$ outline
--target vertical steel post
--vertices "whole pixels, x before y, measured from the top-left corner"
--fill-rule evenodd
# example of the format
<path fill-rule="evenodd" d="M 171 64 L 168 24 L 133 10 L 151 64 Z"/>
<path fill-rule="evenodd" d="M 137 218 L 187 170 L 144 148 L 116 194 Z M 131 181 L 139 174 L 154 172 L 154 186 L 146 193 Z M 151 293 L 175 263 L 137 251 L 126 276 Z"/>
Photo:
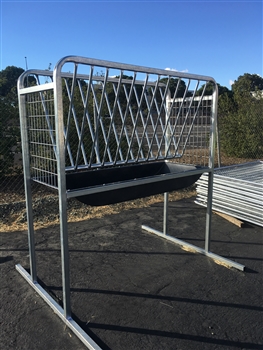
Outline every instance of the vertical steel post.
<path fill-rule="evenodd" d="M 215 148 L 215 139 L 216 137 L 215 132 L 215 126 L 217 123 L 217 115 L 218 93 L 218 88 L 216 82 L 214 86 L 214 87 L 212 103 L 211 120 L 211 126 L 210 124 L 211 130 L 210 144 L 209 165 L 210 171 L 208 175 L 208 184 L 207 201 L 206 220 L 205 243 L 205 251 L 208 252 L 210 251 L 210 241 L 211 227 L 212 207 L 213 185 L 214 162 Z"/>
<path fill-rule="evenodd" d="M 217 146 L 217 150 L 218 166 L 220 169 L 221 165 L 221 155 L 220 140 L 219 131 L 218 124 L 218 120 L 217 118 L 216 129 L 216 136 L 217 142 L 216 140 Z"/>
<path fill-rule="evenodd" d="M 166 235 L 168 230 L 168 204 L 169 194 L 170 193 L 166 192 L 164 194 L 164 205 L 163 222 L 163 234 Z"/>
<path fill-rule="evenodd" d="M 170 124 L 170 119 L 169 119 L 171 112 L 170 114 L 171 105 L 170 107 L 171 101 L 171 94 L 170 89 L 167 90 L 166 101 L 166 105 L 165 124 L 166 129 L 165 142 L 165 155 L 166 157 L 169 149 L 171 135 Z M 169 197 L 169 193 L 167 192 L 165 193 L 164 194 L 164 203 L 163 222 L 163 234 L 166 235 L 168 230 L 168 209 Z"/>
<path fill-rule="evenodd" d="M 23 161 L 24 181 L 25 189 L 26 207 L 27 215 L 28 235 L 29 253 L 31 278 L 33 282 L 37 281 L 36 256 L 35 252 L 35 248 L 34 229 L 33 220 L 32 197 L 31 185 L 30 162 L 29 144 L 28 129 L 27 121 L 26 102 L 26 96 L 19 93 L 19 101 L 20 121 L 21 133 L 22 155 Z M 18 91 L 24 87 L 19 85 L 23 83 L 23 79 L 18 79 Z"/>
<path fill-rule="evenodd" d="M 66 185 L 65 162 L 65 148 L 66 148 L 64 136 L 63 106 L 62 91 L 61 66 L 59 63 L 54 70 L 54 96 L 55 114 L 57 157 L 57 171 L 58 181 L 59 203 L 60 225 L 61 258 L 62 268 L 63 303 L 64 315 L 67 319 L 71 318 L 70 291 L 70 280 L 69 257 L 68 238 L 67 215 L 67 204 Z"/>
<path fill-rule="evenodd" d="M 206 220 L 205 242 L 205 251 L 208 252 L 210 251 L 210 243 L 211 225 L 212 206 L 212 199 L 213 181 L 213 173 L 211 170 L 208 175 L 208 184 L 207 201 Z"/>

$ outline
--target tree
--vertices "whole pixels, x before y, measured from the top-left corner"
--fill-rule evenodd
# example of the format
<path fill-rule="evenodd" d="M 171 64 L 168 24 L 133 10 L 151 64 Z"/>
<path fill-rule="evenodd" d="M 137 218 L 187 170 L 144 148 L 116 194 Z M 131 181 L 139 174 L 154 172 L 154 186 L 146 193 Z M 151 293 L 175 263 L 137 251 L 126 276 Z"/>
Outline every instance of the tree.
<path fill-rule="evenodd" d="M 178 78 L 170 78 L 169 84 L 168 84 L 171 94 L 172 98 L 177 88 L 177 93 L 176 97 L 179 98 L 183 97 L 185 92 L 187 88 L 184 80 L 180 80 L 180 83 Z M 159 81 L 165 84 L 167 84 L 168 78 L 163 78 Z M 189 91 L 187 91 L 186 96 L 187 97 L 191 96 L 191 92 Z M 178 85 L 178 89 L 177 86 L 177 84 Z M 178 84 L 179 83 L 179 86 Z"/>
<path fill-rule="evenodd" d="M 232 93 L 228 88 L 217 83 L 218 88 L 218 92 L 219 96 L 224 94 L 231 95 Z M 204 93 L 205 96 L 209 95 L 213 95 L 212 94 L 214 90 L 214 84 L 210 82 L 209 81 L 206 85 L 206 89 Z M 197 96 L 201 96 L 205 87 L 205 84 L 204 84 L 197 90 L 196 94 Z"/>
<path fill-rule="evenodd" d="M 12 170 L 17 170 L 14 167 L 14 154 L 17 150 L 17 145 L 20 140 L 19 117 L 18 103 L 17 92 L 17 81 L 18 77 L 22 74 L 24 70 L 20 68 L 13 66 L 9 66 L 0 72 L 0 178 L 5 175 L 9 175 Z"/>
<path fill-rule="evenodd" d="M 1 98 L 5 98 L 5 100 L 17 106 L 18 105 L 17 92 L 17 88 L 16 86 L 18 78 L 24 71 L 22 68 L 20 68 L 13 66 L 9 66 L 0 72 L 0 94 Z"/>
<path fill-rule="evenodd" d="M 263 79 L 257 75 L 245 73 L 244 75 L 239 77 L 232 86 L 232 95 L 223 94 L 219 99 L 219 110 L 218 108 L 220 137 L 221 145 L 224 152 L 229 156 L 234 156 L 242 158 L 259 158 L 263 156 L 263 98 L 260 91 L 263 87 Z M 250 93 L 254 91 L 256 95 Z"/>
<path fill-rule="evenodd" d="M 243 75 L 238 77 L 238 79 L 234 81 L 234 83 L 232 86 L 232 91 L 234 92 L 236 96 L 239 96 L 245 93 L 246 94 L 259 90 L 263 91 L 263 78 L 257 74 L 252 74 L 246 73 Z"/>

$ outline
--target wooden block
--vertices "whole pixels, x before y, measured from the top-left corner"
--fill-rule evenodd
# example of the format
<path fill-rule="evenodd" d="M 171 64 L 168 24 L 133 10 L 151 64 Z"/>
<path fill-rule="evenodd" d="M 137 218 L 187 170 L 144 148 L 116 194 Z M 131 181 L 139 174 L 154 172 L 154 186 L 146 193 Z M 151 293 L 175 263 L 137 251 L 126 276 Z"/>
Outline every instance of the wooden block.
<path fill-rule="evenodd" d="M 245 226 L 244 222 L 236 218 L 226 214 L 220 212 L 214 211 L 212 212 L 224 218 L 230 222 L 241 228 Z"/>

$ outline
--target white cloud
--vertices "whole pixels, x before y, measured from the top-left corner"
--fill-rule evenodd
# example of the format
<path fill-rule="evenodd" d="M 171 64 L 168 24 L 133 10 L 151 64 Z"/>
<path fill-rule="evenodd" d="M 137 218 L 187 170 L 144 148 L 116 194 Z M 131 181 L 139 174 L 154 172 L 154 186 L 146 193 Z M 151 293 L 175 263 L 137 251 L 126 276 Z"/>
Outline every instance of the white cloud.
<path fill-rule="evenodd" d="M 234 83 L 234 81 L 230 79 L 229 81 L 229 85 L 232 86 Z"/>
<path fill-rule="evenodd" d="M 165 68 L 165 70 L 176 71 L 177 72 L 188 73 L 188 69 L 187 69 L 180 71 L 176 69 L 172 68 Z"/>

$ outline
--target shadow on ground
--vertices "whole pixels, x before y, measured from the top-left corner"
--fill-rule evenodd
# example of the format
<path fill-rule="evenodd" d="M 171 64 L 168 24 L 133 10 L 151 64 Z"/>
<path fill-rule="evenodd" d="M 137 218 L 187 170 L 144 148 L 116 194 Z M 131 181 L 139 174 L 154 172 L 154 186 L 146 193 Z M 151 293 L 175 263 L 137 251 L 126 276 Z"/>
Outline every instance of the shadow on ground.
<path fill-rule="evenodd" d="M 241 229 L 215 215 L 212 218 L 212 234 L 211 251 L 246 265 L 246 271 L 242 272 L 218 265 L 204 256 L 184 251 L 174 244 L 152 235 L 141 230 L 140 226 L 144 224 L 158 229 L 162 228 L 162 204 L 157 204 L 147 208 L 135 209 L 97 219 L 69 224 L 69 236 L 71 275 L 71 297 L 73 317 L 79 324 L 103 349 L 120 350 L 144 350 L 239 349 L 262 349 L 263 340 L 262 329 L 263 302 L 262 291 L 263 274 L 262 268 L 263 228 L 251 224 Z M 15 264 L 19 263 L 27 269 L 29 265 L 28 258 L 27 232 L 1 233 L 1 341 L 2 349 L 53 349 L 86 349 L 79 339 L 71 332 L 45 303 L 31 288 L 15 269 Z M 62 299 L 59 228 L 56 226 L 36 231 L 37 264 L 39 281 L 60 304 Z M 204 243 L 205 217 L 205 210 L 193 203 L 193 198 L 170 203 L 169 216 L 169 234 L 202 247 Z"/>

